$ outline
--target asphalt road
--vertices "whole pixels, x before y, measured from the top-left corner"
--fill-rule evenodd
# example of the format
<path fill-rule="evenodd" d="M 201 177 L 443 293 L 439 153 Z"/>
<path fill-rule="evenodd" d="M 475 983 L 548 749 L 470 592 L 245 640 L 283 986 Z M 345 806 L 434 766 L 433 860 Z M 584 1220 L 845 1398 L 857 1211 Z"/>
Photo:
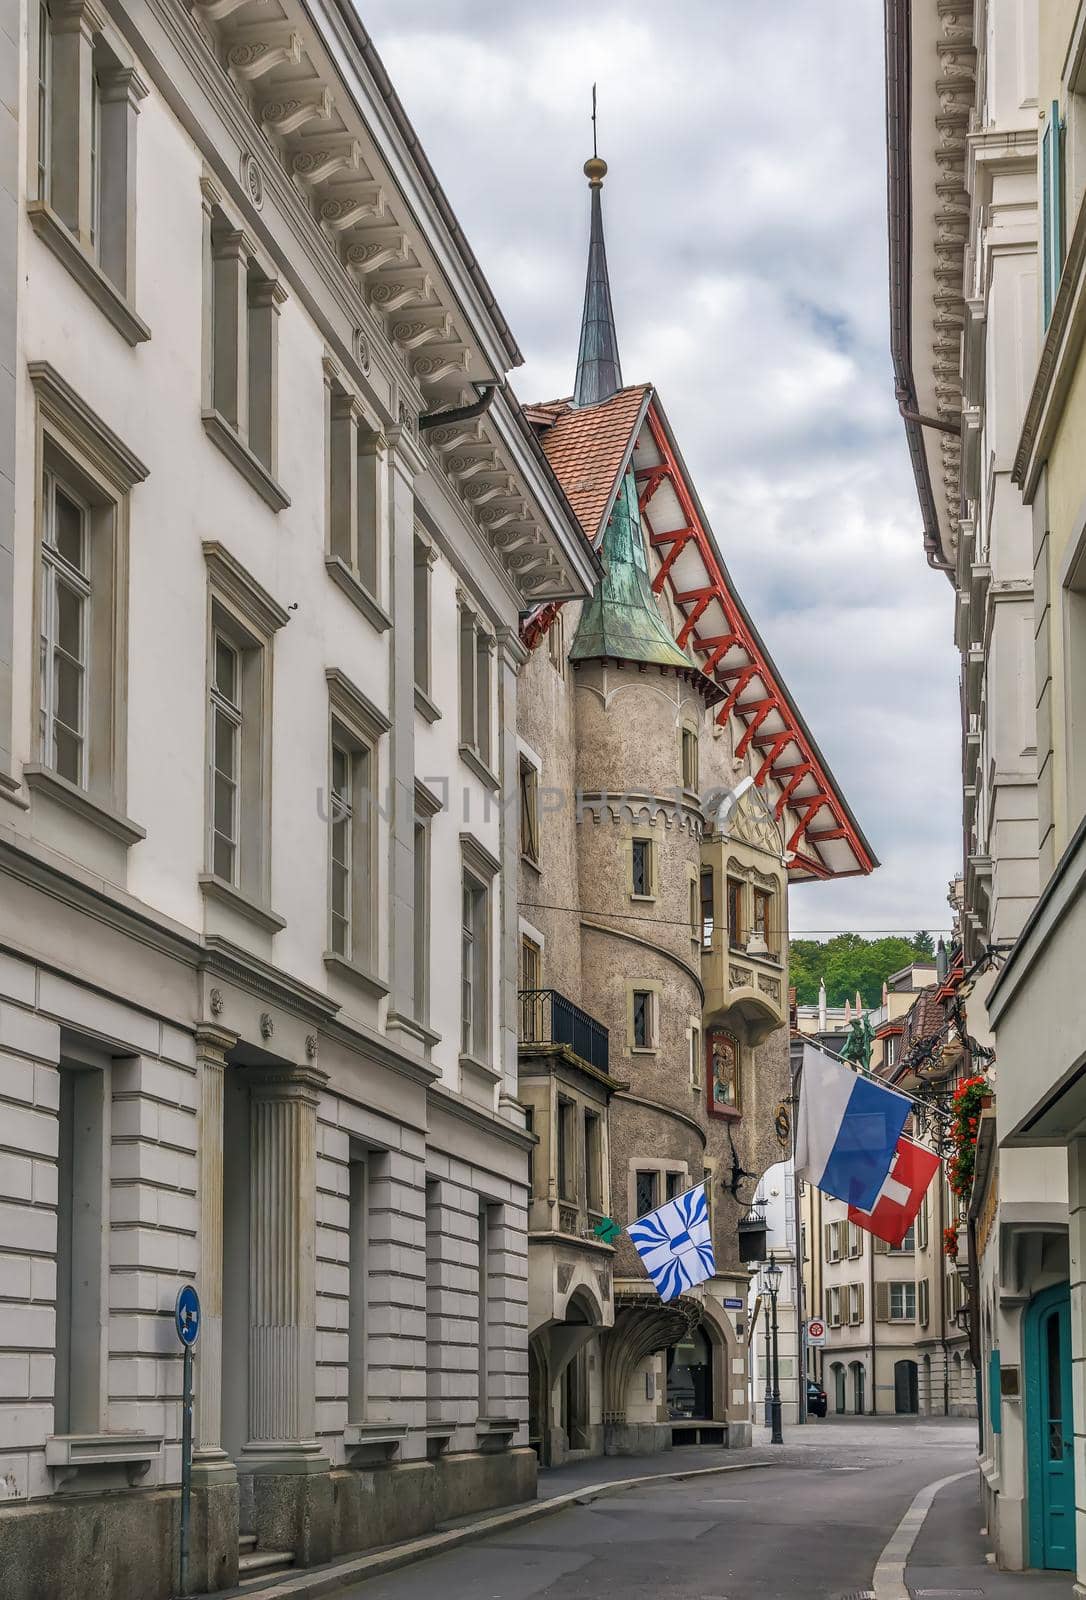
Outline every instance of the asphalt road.
<path fill-rule="evenodd" d="M 875 1563 L 917 1491 L 926 1484 L 975 1466 L 975 1433 L 972 1423 L 835 1420 L 789 1431 L 778 1466 L 681 1482 L 665 1481 L 554 1514 L 519 1529 L 343 1590 L 340 1600 L 572 1600 L 849 1600 L 869 1592 Z M 562 1492 L 561 1474 L 553 1474 L 548 1493 Z M 757 1459 L 767 1454 L 758 1438 Z"/>

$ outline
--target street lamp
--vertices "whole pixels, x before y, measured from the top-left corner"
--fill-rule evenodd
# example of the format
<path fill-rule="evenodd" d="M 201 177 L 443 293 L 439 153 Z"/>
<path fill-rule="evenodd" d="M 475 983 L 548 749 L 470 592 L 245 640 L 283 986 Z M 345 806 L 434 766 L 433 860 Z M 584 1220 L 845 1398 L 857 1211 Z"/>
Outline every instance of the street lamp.
<path fill-rule="evenodd" d="M 770 1394 L 771 1444 L 783 1444 L 781 1424 L 781 1402 L 779 1380 L 779 1343 L 777 1305 L 784 1269 L 775 1261 L 775 1257 L 772 1253 L 764 1270 L 764 1277 L 771 1304 L 771 1343 L 770 1360 L 771 1382 Z"/>

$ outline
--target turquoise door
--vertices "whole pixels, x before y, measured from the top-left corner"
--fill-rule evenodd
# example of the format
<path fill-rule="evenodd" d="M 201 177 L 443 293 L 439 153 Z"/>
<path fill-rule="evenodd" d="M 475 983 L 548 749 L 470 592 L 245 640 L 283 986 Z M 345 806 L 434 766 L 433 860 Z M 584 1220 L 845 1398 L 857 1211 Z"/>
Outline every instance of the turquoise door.
<path fill-rule="evenodd" d="M 1031 1566 L 1072 1571 L 1075 1566 L 1075 1513 L 1069 1288 L 1064 1285 L 1036 1296 L 1028 1309 L 1026 1327 L 1027 1398 L 1027 1428 L 1030 1476 L 1029 1515 Z"/>

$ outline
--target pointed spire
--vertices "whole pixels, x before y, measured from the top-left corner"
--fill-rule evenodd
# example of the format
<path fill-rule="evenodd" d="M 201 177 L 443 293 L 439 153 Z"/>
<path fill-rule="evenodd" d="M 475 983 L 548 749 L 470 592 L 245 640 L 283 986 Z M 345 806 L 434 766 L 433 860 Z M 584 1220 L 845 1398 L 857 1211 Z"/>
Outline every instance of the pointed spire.
<path fill-rule="evenodd" d="M 689 672 L 696 670 L 674 641 L 661 616 L 651 589 L 639 516 L 636 483 L 631 469 L 624 477 L 604 534 L 601 550 L 605 572 L 591 598 L 585 603 L 569 652 L 569 660 L 612 659 L 666 666 Z"/>
<path fill-rule="evenodd" d="M 596 148 L 596 90 L 593 84 L 593 155 L 583 166 L 591 190 L 591 216 L 588 267 L 574 393 L 574 406 L 578 408 L 602 402 L 623 388 L 607 265 L 602 218 L 601 192 L 608 165 L 598 155 Z"/>

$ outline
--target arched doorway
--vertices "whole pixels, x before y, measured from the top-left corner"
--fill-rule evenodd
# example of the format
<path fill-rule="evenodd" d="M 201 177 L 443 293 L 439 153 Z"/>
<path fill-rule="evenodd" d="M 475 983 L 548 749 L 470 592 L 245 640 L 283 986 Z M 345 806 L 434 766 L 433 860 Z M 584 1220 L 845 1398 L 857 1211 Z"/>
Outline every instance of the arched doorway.
<path fill-rule="evenodd" d="M 1069 1285 L 1063 1284 L 1037 1295 L 1028 1308 L 1025 1325 L 1026 1387 L 1026 1426 L 1029 1478 L 1029 1537 L 1031 1565 L 1065 1571 L 1075 1568 L 1075 1510 Z"/>
<path fill-rule="evenodd" d="M 895 1363 L 894 1372 L 895 1394 L 895 1413 L 900 1414 L 916 1415 L 919 1409 L 918 1380 L 918 1371 L 917 1362 L 910 1360 L 900 1360 Z"/>
<path fill-rule="evenodd" d="M 853 1385 L 853 1409 L 856 1415 L 865 1415 L 865 1368 L 861 1362 L 853 1362 L 851 1366 Z"/>
<path fill-rule="evenodd" d="M 669 1421 L 709 1419 L 713 1414 L 712 1349 L 705 1332 L 700 1328 L 696 1328 L 667 1352 L 667 1403 Z"/>
<path fill-rule="evenodd" d="M 932 1364 L 930 1355 L 924 1354 L 922 1361 L 922 1382 L 921 1393 L 923 1414 L 928 1415 L 933 1415 L 935 1411 L 935 1403 L 932 1388 Z"/>
<path fill-rule="evenodd" d="M 844 1414 L 846 1410 L 846 1379 L 844 1366 L 840 1363 L 834 1363 L 831 1368 L 834 1385 L 834 1406 L 836 1414 Z"/>

